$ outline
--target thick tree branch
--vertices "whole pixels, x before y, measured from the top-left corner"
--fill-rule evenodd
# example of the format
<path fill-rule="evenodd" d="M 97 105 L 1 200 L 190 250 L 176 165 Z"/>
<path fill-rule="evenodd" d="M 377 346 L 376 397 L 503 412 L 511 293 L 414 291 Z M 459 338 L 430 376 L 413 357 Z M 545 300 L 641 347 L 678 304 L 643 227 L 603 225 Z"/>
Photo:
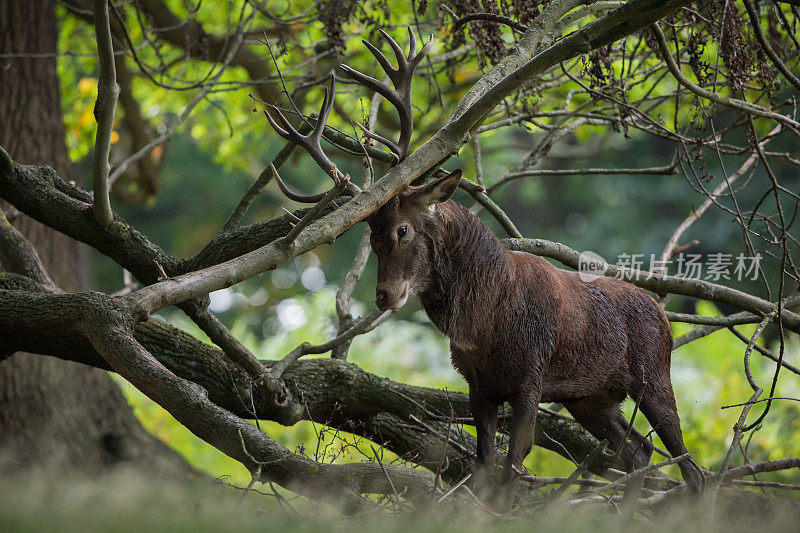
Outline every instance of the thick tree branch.
<path fill-rule="evenodd" d="M 7 219 L 2 209 L 0 209 L 0 264 L 6 271 L 16 273 L 30 278 L 40 284 L 55 289 L 56 287 L 45 268 L 38 254 L 33 246 Z"/>
<path fill-rule="evenodd" d="M 27 334 L 71 334 L 85 337 L 111 368 L 164 408 L 192 432 L 224 453 L 244 464 L 257 480 L 264 482 L 273 481 L 296 492 L 337 505 L 344 503 L 350 507 L 359 501 L 355 493 L 391 493 L 398 487 L 412 499 L 420 499 L 433 488 L 433 476 L 428 472 L 396 466 L 367 463 L 345 464 L 323 464 L 298 455 L 270 439 L 254 426 L 211 401 L 203 388 L 174 374 L 149 353 L 133 336 L 134 324 L 126 310 L 111 298 L 101 293 L 53 294 L 0 289 L 0 299 L 14 307 L 0 309 L 0 333 Z"/>

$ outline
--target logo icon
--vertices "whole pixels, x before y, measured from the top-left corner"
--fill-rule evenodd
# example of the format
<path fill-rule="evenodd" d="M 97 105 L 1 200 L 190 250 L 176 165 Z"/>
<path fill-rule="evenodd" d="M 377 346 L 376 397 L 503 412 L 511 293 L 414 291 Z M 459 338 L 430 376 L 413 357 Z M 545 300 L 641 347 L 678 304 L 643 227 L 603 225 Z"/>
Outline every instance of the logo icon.
<path fill-rule="evenodd" d="M 584 282 L 589 283 L 604 276 L 609 267 L 608 263 L 604 259 L 603 257 L 596 253 L 591 251 L 585 251 L 580 254 L 578 264 L 578 270 L 579 278 Z"/>

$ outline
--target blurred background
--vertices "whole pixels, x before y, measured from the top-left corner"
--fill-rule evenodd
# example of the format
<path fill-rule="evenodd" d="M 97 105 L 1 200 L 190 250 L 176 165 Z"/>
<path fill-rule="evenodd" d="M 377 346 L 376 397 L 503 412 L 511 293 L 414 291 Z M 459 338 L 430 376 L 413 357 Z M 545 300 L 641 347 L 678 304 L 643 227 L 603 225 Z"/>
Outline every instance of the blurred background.
<path fill-rule="evenodd" d="M 189 258 L 217 234 L 243 193 L 283 144 L 261 114 L 262 106 L 249 97 L 242 68 L 231 67 L 221 79 L 230 88 L 210 94 L 168 142 L 154 149 L 151 158 L 159 166 L 157 183 L 144 184 L 134 172 L 123 175 L 115 186 L 115 211 L 170 254 Z M 559 241 L 575 249 L 595 251 L 611 262 L 623 254 L 659 254 L 677 225 L 707 198 L 680 173 L 666 175 L 536 176 L 515 180 L 492 195 L 525 236 Z M 211 308 L 260 359 L 279 359 L 302 342 L 321 343 L 336 334 L 334 295 L 350 265 L 364 226 L 359 224 L 329 246 L 323 246 L 276 269 L 211 295 Z M 719 469 L 740 410 L 723 407 L 746 401 L 751 393 L 742 369 L 743 343 L 724 329 L 674 351 L 672 374 L 687 447 L 703 467 Z M 405 383 L 466 391 L 466 384 L 450 366 L 448 343 L 430 324 L 415 299 L 381 326 L 354 341 L 348 359 L 368 371 Z M 58 5 L 59 49 L 71 52 L 57 58 L 67 142 L 73 164 L 70 178 L 85 185 L 90 172 L 95 123 L 92 115 L 97 79 L 93 28 Z M 674 144 L 656 136 L 584 124 L 558 142 L 540 163 L 538 169 L 632 168 L 670 165 L 675 155 Z M 251 480 L 243 467 L 193 436 L 159 407 L 121 380 L 127 398 L 142 424 L 204 473 L 244 486 Z M 547 130 L 526 122 L 480 134 L 483 177 L 489 186 L 517 164 L 540 142 Z M 469 59 L 438 75 L 447 90 L 440 106 L 426 107 L 436 83 L 417 83 L 414 101 L 420 124 L 414 142 L 416 146 L 440 126 L 473 80 L 491 66 Z M 800 410 L 794 401 L 776 402 L 768 419 L 742 443 L 746 456 L 763 460 L 799 455 Z M 740 229 L 728 212 L 713 208 L 683 237 L 700 241 L 693 254 L 746 253 Z M 130 82 L 141 113 L 156 134 L 174 124 L 191 95 L 156 87 L 141 76 Z M 331 453 L 338 460 L 359 460 L 349 452 L 337 453 L 330 439 L 355 439 L 342 434 L 330 435 L 320 426 L 306 421 L 288 429 L 273 422 L 260 422 L 267 434 L 292 449 L 309 455 Z M 274 50 L 289 82 L 303 67 L 301 49 L 323 53 L 329 36 L 321 23 L 283 29 Z M 301 149 L 280 169 L 283 180 L 307 194 L 328 188 L 328 179 Z M 89 288 L 111 292 L 123 287 L 122 268 L 92 250 L 84 250 L 84 275 Z M 348 117 L 361 120 L 370 101 L 356 86 L 341 86 L 332 124 L 352 134 Z M 272 182 L 254 202 L 243 223 L 267 220 L 300 207 L 283 197 Z M 526 466 L 537 475 L 568 475 L 575 466 L 554 453 L 538 449 L 527 458 Z M 372 69 L 359 41 L 364 21 L 346 20 L 343 58 L 368 73 Z M 370 11 L 394 34 L 404 35 L 403 24 L 414 23 L 415 12 L 397 2 L 384 2 L 386 8 Z M 354 317 L 373 309 L 375 266 L 372 256 L 354 294 Z M 231 2 L 205 2 L 202 11 L 206 32 L 221 33 L 233 7 Z M 666 309 L 712 316 L 732 310 L 673 296 Z M 557 108 L 570 98 L 569 85 L 531 97 L 532 106 L 543 109 Z M 359 184 L 365 172 L 361 159 L 332 151 L 337 164 Z M 112 156 L 122 160 L 132 145 L 131 133 L 120 120 L 113 141 Z M 297 103 L 306 112 L 318 110 L 322 90 L 312 87 L 292 92 Z M 475 176 L 474 148 L 468 144 L 446 166 L 463 168 L 468 179 Z M 796 167 L 784 160 L 776 160 L 773 169 L 790 189 L 800 191 Z M 713 189 L 722 174 L 721 160 L 708 153 L 701 182 Z M 158 316 L 200 338 L 202 334 L 179 310 L 167 309 Z M 775 396 L 800 397 L 800 377 L 784 374 Z M 754 374 L 762 383 L 770 382 L 775 365 L 754 356 Z M 741 204 L 754 205 L 764 189 L 742 186 L 736 193 Z M 800 362 L 800 339 L 789 333 L 784 357 L 787 361 Z M 758 293 L 764 286 L 759 280 L 722 280 L 734 288 Z M 426 25 L 435 34 L 433 54 L 446 52 L 445 30 Z M 769 148 L 776 152 L 796 151 L 796 144 L 781 136 Z M 725 156 L 728 174 L 740 166 L 749 153 Z M 764 475 L 764 480 L 797 481 L 796 471 Z M 777 352 L 775 332 L 769 329 L 758 342 Z M 501 237 L 506 236 L 493 218 L 482 211 L 481 218 Z M 708 135 L 708 124 L 701 121 L 687 135 Z M 459 189 L 454 199 L 470 207 L 474 200 Z M 758 169 L 744 181 L 765 182 L 764 170 Z M 775 263 L 765 265 L 767 278 L 775 282 Z M 204 65 L 190 61 L 187 73 L 199 73 Z M 311 3 L 289 2 L 285 6 L 301 11 Z M 674 324 L 675 337 L 691 329 L 688 325 Z M 721 124 L 734 118 L 723 111 L 714 117 Z M 738 328 L 748 338 L 756 329 L 754 325 Z M 636 426 L 646 434 L 649 428 L 640 416 Z M 685 105 L 681 114 L 700 114 L 697 109 Z M 745 144 L 734 132 L 725 141 Z M 130 26 L 134 41 L 142 37 L 134 24 Z M 663 80 L 665 92 L 674 89 L 674 82 Z M 268 62 L 269 52 L 261 47 L 261 59 Z M 786 98 L 792 91 L 778 88 L 776 92 Z M 574 103 L 590 97 L 576 95 Z"/>

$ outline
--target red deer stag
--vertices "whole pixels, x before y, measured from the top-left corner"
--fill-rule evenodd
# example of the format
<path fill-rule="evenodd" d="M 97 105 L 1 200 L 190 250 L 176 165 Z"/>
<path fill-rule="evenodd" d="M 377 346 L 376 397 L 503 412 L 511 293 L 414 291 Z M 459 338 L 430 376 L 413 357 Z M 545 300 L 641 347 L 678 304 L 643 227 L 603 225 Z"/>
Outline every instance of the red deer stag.
<path fill-rule="evenodd" d="M 560 402 L 595 438 L 608 440 L 611 449 L 622 449 L 622 458 L 629 471 L 648 464 L 654 445 L 634 429 L 623 446 L 628 427 L 619 405 L 628 396 L 640 400 L 640 408 L 673 457 L 686 454 L 670 377 L 672 335 L 663 310 L 643 290 L 609 277 L 584 283 L 576 272 L 560 270 L 538 256 L 508 250 L 476 216 L 450 199 L 462 177 L 459 169 L 427 184 L 402 191 L 368 218 L 372 247 L 379 261 L 375 304 L 382 310 L 400 308 L 410 296 L 418 295 L 429 318 L 450 340 L 452 363 L 466 379 L 478 438 L 478 460 L 488 472 L 493 464 L 498 405 L 509 401 L 513 410 L 510 444 L 502 476 L 505 483 L 513 481 L 530 449 L 539 402 Z M 394 40 L 383 32 L 399 63 L 395 69 L 376 47 L 364 41 L 392 82 L 394 88 L 343 65 L 342 69 L 354 79 L 384 97 L 399 110 L 401 130 L 398 144 L 365 129 L 365 134 L 387 146 L 400 162 L 408 154 L 413 126 L 410 88 L 414 70 L 430 48 L 430 41 L 418 55 L 413 32 L 409 29 L 411 51 L 407 58 Z M 340 175 L 318 144 L 333 101 L 332 82 L 313 133 L 302 137 L 276 108 L 272 107 L 282 126 L 266 115 L 281 136 L 304 147 L 347 195 L 359 191 L 352 183 L 343 188 Z M 679 468 L 691 491 L 700 492 L 704 478 L 694 461 L 682 461 Z M 280 188 L 293 200 L 319 202 L 326 195 L 302 196 L 291 192 L 274 172 Z"/>

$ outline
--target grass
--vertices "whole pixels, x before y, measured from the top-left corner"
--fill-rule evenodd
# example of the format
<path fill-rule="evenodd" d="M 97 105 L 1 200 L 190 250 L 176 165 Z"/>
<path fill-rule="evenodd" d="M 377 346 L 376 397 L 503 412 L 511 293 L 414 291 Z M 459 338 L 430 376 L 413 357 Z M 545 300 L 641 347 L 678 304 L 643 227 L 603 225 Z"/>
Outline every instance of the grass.
<path fill-rule="evenodd" d="M 451 503 L 420 511 L 407 510 L 394 514 L 386 511 L 370 512 L 351 517 L 344 517 L 331 507 L 301 498 L 291 500 L 291 509 L 272 494 L 269 486 L 258 485 L 249 494 L 215 482 L 199 481 L 182 484 L 129 472 L 120 472 L 100 479 L 4 479 L 0 484 L 0 532 L 46 531 L 77 532 L 145 530 L 149 532 L 195 532 L 199 530 L 247 532 L 252 531 L 330 532 L 372 531 L 430 533 L 457 532 L 461 533 L 484 532 L 489 528 L 494 532 L 534 531 L 538 533 L 646 531 L 650 533 L 671 533 L 683 529 L 731 533 L 759 530 L 797 532 L 798 514 L 765 509 L 737 507 L 733 505 L 719 506 L 717 513 L 712 512 L 705 499 L 665 511 L 630 517 L 622 517 L 614 506 L 593 504 L 578 508 L 565 506 L 535 510 L 518 511 L 519 517 L 511 519 L 494 516 L 471 505 Z M 283 496 L 294 498 L 282 491 Z"/>

